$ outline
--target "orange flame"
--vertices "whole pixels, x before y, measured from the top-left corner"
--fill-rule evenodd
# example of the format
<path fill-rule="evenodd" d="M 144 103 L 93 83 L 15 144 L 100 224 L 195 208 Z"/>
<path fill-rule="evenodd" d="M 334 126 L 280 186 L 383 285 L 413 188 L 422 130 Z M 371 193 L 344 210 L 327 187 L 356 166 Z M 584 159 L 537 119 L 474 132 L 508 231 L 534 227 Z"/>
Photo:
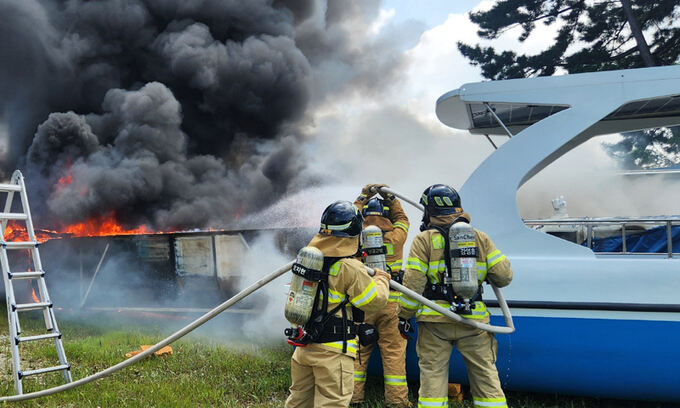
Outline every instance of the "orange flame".
<path fill-rule="evenodd" d="M 67 158 L 65 165 L 65 168 L 66 174 L 59 178 L 56 187 L 57 190 L 59 190 L 65 186 L 71 184 L 73 181 L 73 177 L 71 167 L 71 159 Z"/>
<path fill-rule="evenodd" d="M 40 303 L 40 301 L 37 295 L 36 294 L 35 289 L 31 284 L 31 296 L 34 302 L 36 303 Z"/>
<path fill-rule="evenodd" d="M 34 230 L 37 242 L 44 242 L 51 239 L 60 238 L 64 236 L 95 236 L 118 235 L 147 234 L 151 234 L 155 232 L 145 225 L 134 228 L 126 228 L 117 222 L 115 215 L 113 212 L 103 216 L 95 216 L 85 221 L 65 226 L 57 231 L 38 229 Z M 28 241 L 29 239 L 26 229 L 22 222 L 12 220 L 6 225 L 4 233 L 4 240 L 8 242 L 17 241 Z"/>
<path fill-rule="evenodd" d="M 68 225 L 61 232 L 77 236 L 94 236 L 117 235 L 149 234 L 154 232 L 145 225 L 142 225 L 136 228 L 128 229 L 119 224 L 116 220 L 115 213 L 112 212 L 106 215 L 93 217 L 85 221 L 79 223 Z"/>
<path fill-rule="evenodd" d="M 40 303 L 40 301 L 36 293 L 33 280 L 29 280 L 28 283 L 31 289 L 31 296 L 32 300 L 36 303 Z M 27 270 L 28 272 L 32 271 L 31 266 L 31 256 L 30 252 L 27 253 L 28 257 L 28 261 Z"/>
<path fill-rule="evenodd" d="M 29 239 L 25 225 L 22 225 L 19 221 L 11 220 L 6 225 L 4 233 L 4 240 L 8 242 L 17 241 L 28 241 Z M 44 242 L 50 239 L 60 237 L 60 234 L 56 231 L 41 229 L 35 229 L 35 235 L 38 242 Z"/>
<path fill-rule="evenodd" d="M 5 229 L 4 239 L 9 242 L 14 241 L 28 241 L 28 234 L 25 226 L 20 225 L 17 221 L 10 221 Z M 59 237 L 61 235 L 58 232 L 49 230 L 39 229 L 35 229 L 34 233 L 38 242 L 43 242 L 53 238 Z"/>
<path fill-rule="evenodd" d="M 55 186 L 55 190 L 58 192 L 62 190 L 67 186 L 72 184 L 74 179 L 73 174 L 71 167 L 70 159 L 68 159 L 66 163 L 66 167 L 65 168 L 66 174 L 62 175 L 58 180 Z M 82 188 L 77 191 L 81 196 L 86 196 L 88 192 L 88 188 Z"/>
<path fill-rule="evenodd" d="M 107 214 L 94 216 L 84 221 L 64 226 L 55 231 L 40 229 L 35 229 L 35 235 L 38 242 L 43 242 L 55 238 L 61 238 L 66 235 L 79 237 L 86 236 L 124 235 L 143 234 L 151 234 L 155 232 L 145 225 L 139 226 L 135 228 L 127 228 L 121 225 L 117 220 L 116 214 L 113 211 Z M 29 239 L 26 229 L 26 223 L 12 220 L 7 223 L 4 230 L 4 240 L 8 242 L 17 241 L 28 241 Z M 64 174 L 59 178 L 55 187 L 57 191 L 73 183 L 74 180 L 71 168 L 71 162 L 69 158 L 65 163 Z M 86 194 L 87 190 L 82 190 L 80 194 Z"/>
<path fill-rule="evenodd" d="M 70 184 L 73 182 L 73 177 L 71 172 L 70 171 L 65 175 L 60 178 L 59 177 L 57 189 L 60 186 L 62 186 Z"/>

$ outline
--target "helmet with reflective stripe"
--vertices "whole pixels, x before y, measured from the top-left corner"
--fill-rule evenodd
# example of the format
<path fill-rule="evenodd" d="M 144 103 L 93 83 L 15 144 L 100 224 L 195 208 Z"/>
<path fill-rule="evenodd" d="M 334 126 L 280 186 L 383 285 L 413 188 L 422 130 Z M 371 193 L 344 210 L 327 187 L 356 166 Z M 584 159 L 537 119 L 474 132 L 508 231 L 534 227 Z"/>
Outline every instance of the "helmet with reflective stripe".
<path fill-rule="evenodd" d="M 421 196 L 420 203 L 426 208 L 426 213 L 430 216 L 435 216 L 451 214 L 462 212 L 460 196 L 458 194 L 455 189 L 447 185 L 441 184 L 434 184 L 426 189 Z"/>
<path fill-rule="evenodd" d="M 336 201 L 325 209 L 322 215 L 319 233 L 326 235 L 330 235 L 342 237 L 353 237 L 358 236 L 361 232 L 363 224 L 363 217 L 355 205 L 348 201 Z"/>
<path fill-rule="evenodd" d="M 362 215 L 365 217 L 371 215 L 384 217 L 389 219 L 389 207 L 384 200 L 374 197 L 367 202 L 363 207 L 362 211 Z"/>

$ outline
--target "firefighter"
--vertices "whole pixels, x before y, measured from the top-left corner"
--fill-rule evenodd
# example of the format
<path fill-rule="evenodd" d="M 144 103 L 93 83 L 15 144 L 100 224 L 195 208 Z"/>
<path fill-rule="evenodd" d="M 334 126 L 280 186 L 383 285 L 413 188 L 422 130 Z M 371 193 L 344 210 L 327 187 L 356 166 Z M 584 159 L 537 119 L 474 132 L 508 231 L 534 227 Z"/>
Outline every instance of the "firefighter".
<path fill-rule="evenodd" d="M 470 389 L 475 407 L 507 407 L 506 399 L 501 387 L 496 367 L 497 343 L 493 334 L 449 319 L 435 311 L 402 294 L 399 300 L 399 317 L 406 320 L 415 314 L 418 325 L 418 336 L 415 349 L 419 358 L 420 380 L 418 407 L 448 407 L 449 358 L 454 344 L 465 360 L 470 382 Z M 454 189 L 447 185 L 435 184 L 425 189 L 420 202 L 425 208 L 420 233 L 415 237 L 408 257 L 403 285 L 448 309 L 451 305 L 451 293 L 445 290 L 444 279 L 447 272 L 446 236 L 441 235 L 455 220 L 470 223 L 470 216 L 462 210 L 460 197 Z M 513 278 L 509 260 L 499 251 L 486 233 L 474 229 L 478 283 L 488 281 L 499 287 L 507 286 Z M 468 311 L 460 311 L 462 317 L 488 324 L 490 315 L 481 299 L 481 290 L 477 291 L 473 308 Z M 401 320 L 402 325 L 408 321 Z"/>
<path fill-rule="evenodd" d="M 387 306 L 380 310 L 365 315 L 365 322 L 377 327 L 378 335 L 378 345 L 383 363 L 385 407 L 405 408 L 410 406 L 405 368 L 405 356 L 407 341 L 398 330 L 397 302 L 400 292 L 391 290 Z M 400 201 L 392 195 L 380 194 L 384 198 L 373 197 L 378 187 L 388 187 L 383 184 L 369 184 L 363 188 L 361 195 L 355 200 L 355 205 L 362 210 L 364 218 L 364 227 L 374 225 L 382 229 L 384 245 L 386 249 L 385 258 L 392 279 L 401 283 L 402 269 L 403 247 L 407 237 L 409 226 L 409 221 L 402 208 Z M 364 399 L 366 373 L 374 343 L 365 346 L 361 345 L 359 351 L 359 357 L 354 364 L 354 394 L 352 398 L 352 404 L 361 403 Z"/>
<path fill-rule="evenodd" d="M 363 217 L 356 207 L 349 201 L 337 201 L 326 208 L 322 215 L 320 231 L 308 245 L 317 248 L 324 254 L 323 272 L 328 274 L 327 293 L 318 294 L 327 299 L 327 309 L 316 314 L 320 321 L 326 321 L 320 331 L 321 337 L 302 347 L 296 347 L 291 360 L 291 370 L 292 384 L 284 407 L 291 408 L 346 408 L 350 403 L 353 390 L 353 369 L 357 348 L 355 319 L 364 312 L 376 311 L 384 307 L 389 296 L 389 273 L 377 269 L 373 277 L 369 276 L 363 264 L 355 258 L 359 249 L 359 237 L 362 229 Z M 338 310 L 332 315 L 322 315 L 334 309 Z"/>

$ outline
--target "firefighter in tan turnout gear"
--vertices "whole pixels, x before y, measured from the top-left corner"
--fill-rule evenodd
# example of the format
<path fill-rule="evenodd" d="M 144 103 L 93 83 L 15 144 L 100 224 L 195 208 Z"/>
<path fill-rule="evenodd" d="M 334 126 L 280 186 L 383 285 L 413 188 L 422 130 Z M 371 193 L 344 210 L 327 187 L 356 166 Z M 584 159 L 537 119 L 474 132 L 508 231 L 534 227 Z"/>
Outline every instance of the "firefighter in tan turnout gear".
<path fill-rule="evenodd" d="M 385 404 L 386 407 L 406 408 L 411 406 L 408 397 L 405 367 L 405 354 L 407 341 L 399 332 L 398 326 L 397 301 L 401 292 L 391 291 L 387 306 L 376 312 L 366 313 L 364 321 L 377 327 L 378 345 L 383 363 Z M 383 184 L 370 184 L 365 186 L 354 204 L 361 210 L 364 217 L 364 228 L 371 225 L 378 226 L 383 233 L 386 264 L 393 280 L 401 283 L 402 270 L 403 248 L 408 234 L 409 222 L 398 199 L 390 194 L 381 199 L 373 196 L 379 187 L 388 187 Z M 354 393 L 351 403 L 361 403 L 364 399 L 366 371 L 374 344 L 360 345 L 359 356 L 354 365 Z"/>
<path fill-rule="evenodd" d="M 349 405 L 353 390 L 353 370 L 357 347 L 355 322 L 359 320 L 364 311 L 369 312 L 382 309 L 388 301 L 390 274 L 376 269 L 374 277 L 369 276 L 363 264 L 355 258 L 359 248 L 359 240 L 363 219 L 357 208 L 350 201 L 337 201 L 326 208 L 322 216 L 320 232 L 309 242 L 309 247 L 317 248 L 322 254 L 322 267 L 317 270 L 296 263 L 293 267 L 293 273 L 309 279 L 305 285 L 318 282 L 311 315 L 305 324 L 285 330 L 290 344 L 297 345 L 291 360 L 291 370 L 292 384 L 285 404 L 287 408 L 343 408 Z"/>
<path fill-rule="evenodd" d="M 470 242 L 464 253 L 460 248 L 449 248 L 449 227 L 456 222 L 470 223 L 470 216 L 462 211 L 459 194 L 448 185 L 436 184 L 424 190 L 420 203 L 425 207 L 421 231 L 414 240 L 408 257 L 403 285 L 447 308 L 451 308 L 465 318 L 478 320 L 483 323 L 489 323 L 489 313 L 481 299 L 481 283 L 486 280 L 499 287 L 507 286 L 513 278 L 509 260 L 495 247 L 487 234 L 474 228 L 474 242 Z M 409 318 L 415 314 L 418 324 L 417 353 L 419 358 L 420 380 L 418 407 L 448 407 L 447 389 L 449 376 L 449 359 L 454 344 L 464 358 L 470 382 L 470 388 L 475 407 L 507 407 L 506 399 L 501 387 L 496 366 L 497 342 L 491 333 L 449 319 L 435 311 L 403 295 L 399 299 L 400 317 Z M 473 268 L 476 259 L 476 270 L 479 287 L 466 306 L 461 303 L 461 298 L 452 292 L 452 283 L 456 275 L 450 272 L 453 256 L 468 259 Z"/>

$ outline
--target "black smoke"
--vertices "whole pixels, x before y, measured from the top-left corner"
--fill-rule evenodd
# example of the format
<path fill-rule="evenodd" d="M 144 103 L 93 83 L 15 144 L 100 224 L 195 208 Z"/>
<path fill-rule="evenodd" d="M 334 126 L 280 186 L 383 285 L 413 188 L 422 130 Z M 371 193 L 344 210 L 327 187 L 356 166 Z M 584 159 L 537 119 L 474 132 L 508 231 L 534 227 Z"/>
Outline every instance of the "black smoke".
<path fill-rule="evenodd" d="M 378 13 L 379 1 L 267 0 L 0 0 L 0 119 L 8 129 L 7 147 L 0 161 L 0 170 L 5 179 L 17 167 L 27 175 L 34 215 L 44 225 L 57 226 L 111 213 L 128 226 L 146 224 L 155 229 L 227 227 L 237 218 L 268 205 L 285 194 L 320 181 L 313 175 L 305 175 L 300 146 L 308 136 L 301 129 L 309 124 L 308 111 L 331 93 L 357 87 L 366 90 L 384 85 L 400 67 L 399 58 L 388 56 L 390 48 L 376 42 L 364 50 L 357 48 L 355 40 Z"/>

